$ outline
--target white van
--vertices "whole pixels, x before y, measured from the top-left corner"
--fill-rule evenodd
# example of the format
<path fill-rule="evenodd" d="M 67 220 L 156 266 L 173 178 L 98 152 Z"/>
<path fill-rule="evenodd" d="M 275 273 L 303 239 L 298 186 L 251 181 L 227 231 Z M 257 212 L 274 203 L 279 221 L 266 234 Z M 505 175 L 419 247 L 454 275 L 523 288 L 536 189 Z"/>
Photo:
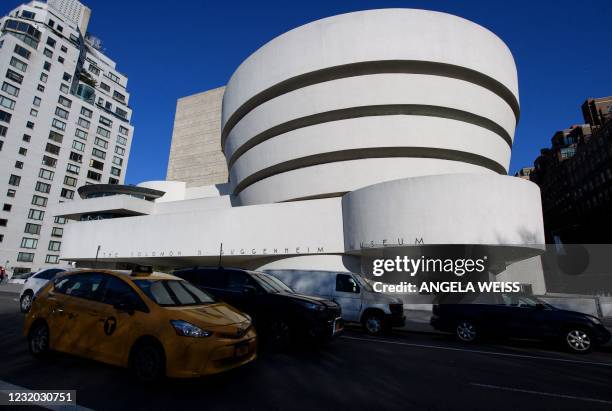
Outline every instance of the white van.
<path fill-rule="evenodd" d="M 340 305 L 342 310 L 342 317 L 345 322 L 361 323 L 365 331 L 373 336 L 393 327 L 402 327 L 405 323 L 402 299 L 375 292 L 370 285 L 358 274 L 347 272 L 313 271 L 307 270 L 265 270 L 265 272 L 276 277 L 298 293 L 322 297 L 334 301 Z"/>

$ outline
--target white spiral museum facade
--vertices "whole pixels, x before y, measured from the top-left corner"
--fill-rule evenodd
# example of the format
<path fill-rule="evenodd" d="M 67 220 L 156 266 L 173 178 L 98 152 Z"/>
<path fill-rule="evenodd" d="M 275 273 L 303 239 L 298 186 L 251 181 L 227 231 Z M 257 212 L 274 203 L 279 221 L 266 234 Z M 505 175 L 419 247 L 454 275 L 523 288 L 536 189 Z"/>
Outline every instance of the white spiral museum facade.
<path fill-rule="evenodd" d="M 363 244 L 474 244 L 486 246 L 502 266 L 536 255 L 544 240 L 539 188 L 531 182 L 507 176 L 515 129 L 519 115 L 517 71 L 508 47 L 490 31 L 465 19 L 443 13 L 408 9 L 386 9 L 351 13 L 318 20 L 278 36 L 248 57 L 231 76 L 223 96 L 220 143 L 228 163 L 229 183 L 221 186 L 193 187 L 177 181 L 145 182 L 140 188 L 166 193 L 153 201 L 117 196 L 87 199 L 62 204 L 57 214 L 74 219 L 93 213 L 133 214 L 129 217 L 81 222 L 67 226 L 62 257 L 74 261 L 103 261 L 188 266 L 217 264 L 223 242 L 223 264 L 259 269 L 358 270 Z"/>
<path fill-rule="evenodd" d="M 244 205 L 336 196 L 368 185 L 396 179 L 434 174 L 485 173 L 507 174 L 512 143 L 519 112 L 516 68 L 510 51 L 497 36 L 475 23 L 444 13 L 406 9 L 386 9 L 351 13 L 327 18 L 299 27 L 272 40 L 244 61 L 230 79 L 224 96 L 222 120 L 222 143 L 229 167 L 233 191 Z"/>

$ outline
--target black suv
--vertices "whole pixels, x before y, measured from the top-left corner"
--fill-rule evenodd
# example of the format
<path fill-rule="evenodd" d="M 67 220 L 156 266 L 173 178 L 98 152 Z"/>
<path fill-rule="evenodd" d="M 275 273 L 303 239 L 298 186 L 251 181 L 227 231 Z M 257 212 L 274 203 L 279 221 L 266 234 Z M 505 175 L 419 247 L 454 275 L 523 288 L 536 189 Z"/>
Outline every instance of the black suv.
<path fill-rule="evenodd" d="M 433 306 L 433 315 L 430 322 L 435 329 L 455 333 L 458 339 L 465 342 L 473 342 L 483 336 L 490 336 L 546 340 L 558 342 L 570 351 L 576 353 L 587 353 L 595 346 L 606 343 L 610 338 L 610 333 L 603 325 L 600 319 L 594 316 L 572 311 L 558 309 L 532 296 L 519 294 L 490 294 L 478 296 L 475 302 L 463 304 L 438 304 Z"/>
<path fill-rule="evenodd" d="M 207 268 L 197 267 L 175 271 L 173 274 L 188 281 L 225 302 L 250 315 L 259 335 L 263 342 L 274 349 L 284 349 L 299 343 L 319 344 L 330 340 L 342 331 L 341 308 L 335 302 L 316 297 L 297 294 L 275 277 L 262 273 L 231 268 Z"/>

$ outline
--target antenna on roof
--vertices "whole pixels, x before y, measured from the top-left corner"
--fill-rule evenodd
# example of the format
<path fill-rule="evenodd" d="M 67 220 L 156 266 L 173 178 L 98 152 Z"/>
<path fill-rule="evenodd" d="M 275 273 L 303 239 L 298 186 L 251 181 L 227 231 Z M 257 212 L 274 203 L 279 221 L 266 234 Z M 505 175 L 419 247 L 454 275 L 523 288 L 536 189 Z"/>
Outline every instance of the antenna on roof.
<path fill-rule="evenodd" d="M 223 250 L 223 244 L 221 241 L 220 246 L 219 256 L 219 260 L 218 264 L 219 268 L 222 268 L 221 262 L 222 258 Z"/>

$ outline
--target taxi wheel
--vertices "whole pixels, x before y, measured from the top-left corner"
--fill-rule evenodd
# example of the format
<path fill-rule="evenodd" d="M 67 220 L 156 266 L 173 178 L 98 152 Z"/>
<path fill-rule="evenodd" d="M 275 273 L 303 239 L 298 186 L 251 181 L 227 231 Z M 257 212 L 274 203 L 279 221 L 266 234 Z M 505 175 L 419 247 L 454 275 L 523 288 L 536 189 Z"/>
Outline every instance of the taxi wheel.
<path fill-rule="evenodd" d="M 132 349 L 131 360 L 131 368 L 136 377 L 140 380 L 146 382 L 151 382 L 160 380 L 165 374 L 165 357 L 162 348 L 157 344 L 150 342 L 144 342 L 139 344 L 138 344 Z"/>
<path fill-rule="evenodd" d="M 47 325 L 43 321 L 39 321 L 32 326 L 28 335 L 28 347 L 31 354 L 35 357 L 40 358 L 48 355 L 49 351 L 49 330 Z"/>
<path fill-rule="evenodd" d="M 282 319 L 275 319 L 270 322 L 269 327 L 268 334 L 268 338 L 270 346 L 273 350 L 277 350 L 281 351 L 286 350 L 291 346 L 292 337 L 292 333 L 289 324 L 286 320 Z"/>

